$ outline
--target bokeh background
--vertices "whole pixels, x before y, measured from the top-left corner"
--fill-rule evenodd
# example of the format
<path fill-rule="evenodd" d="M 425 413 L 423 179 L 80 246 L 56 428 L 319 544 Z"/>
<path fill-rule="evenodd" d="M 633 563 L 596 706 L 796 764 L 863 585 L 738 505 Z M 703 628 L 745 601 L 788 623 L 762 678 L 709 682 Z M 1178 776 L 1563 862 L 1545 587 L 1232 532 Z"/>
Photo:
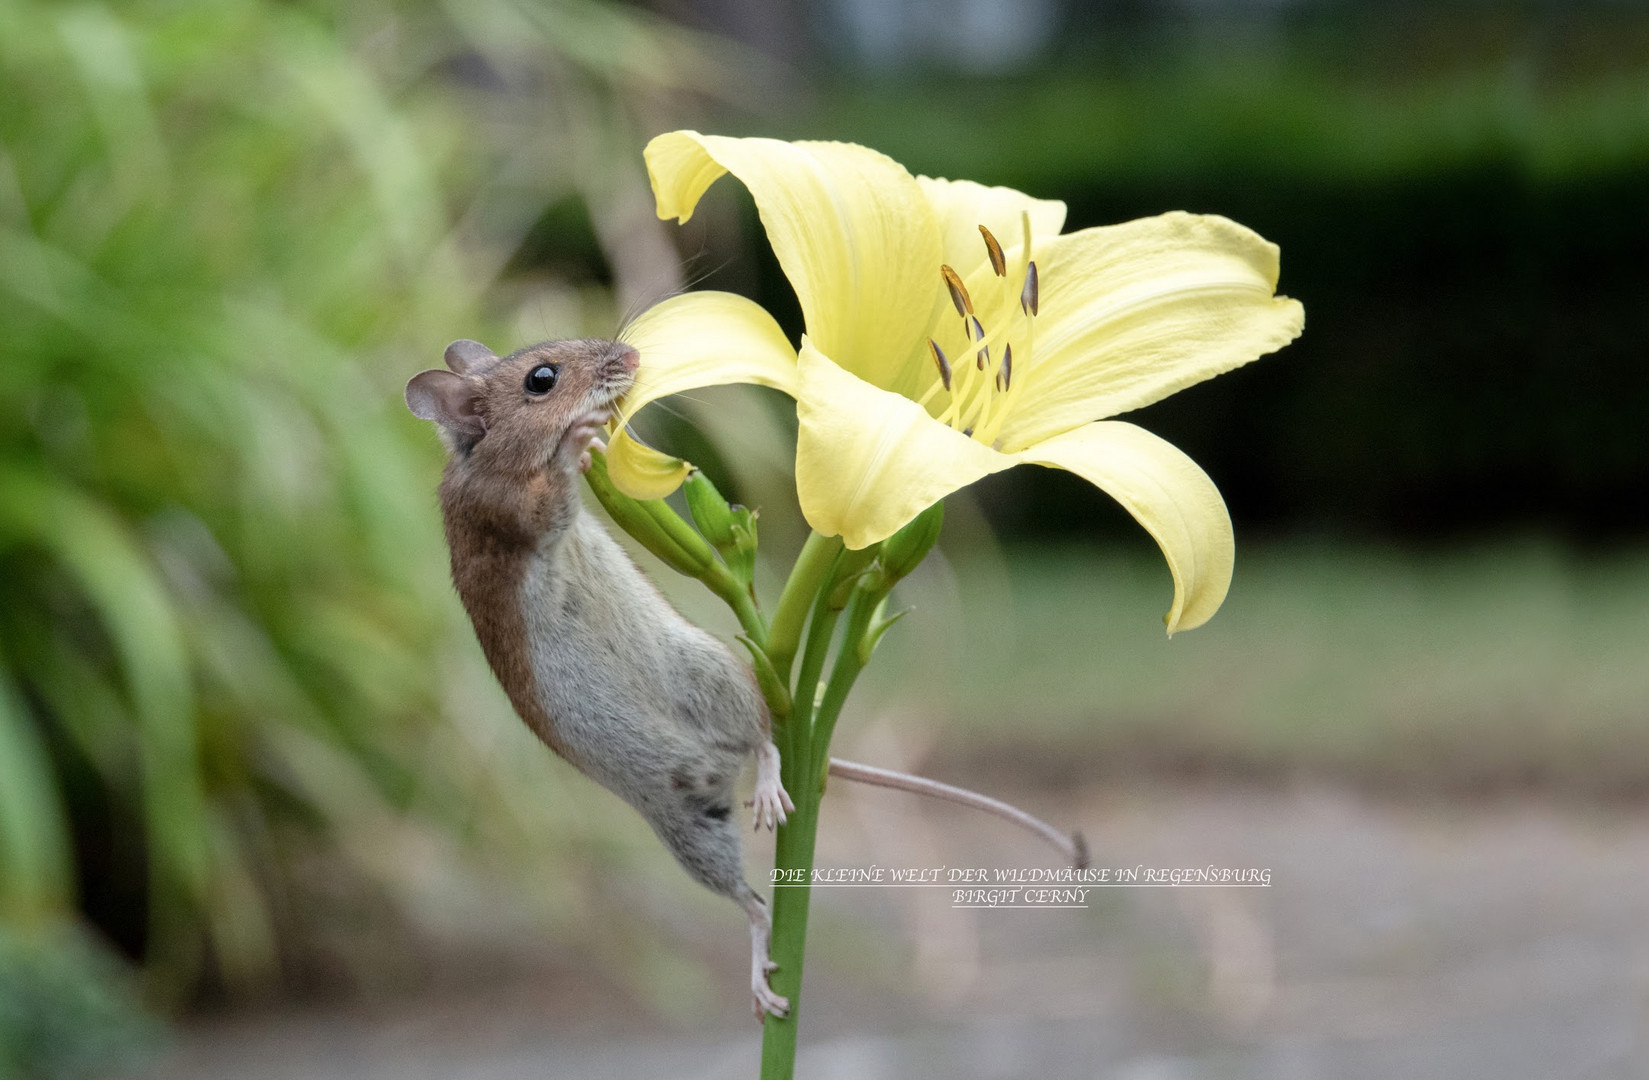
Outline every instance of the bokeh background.
<path fill-rule="evenodd" d="M 751 1076 L 742 918 L 689 884 L 636 817 L 532 742 L 492 683 L 449 585 L 434 501 L 440 447 L 401 404 L 401 384 L 459 336 L 507 347 L 546 337 L 613 334 L 627 313 L 688 283 L 750 294 L 799 332 L 798 311 L 742 192 L 723 182 L 687 228 L 656 221 L 639 150 L 669 128 L 862 141 L 929 175 L 967 177 L 1067 200 L 1072 228 L 1179 208 L 1230 215 L 1282 245 L 1282 290 L 1306 304 L 1306 336 L 1283 352 L 1142 411 L 1137 420 L 1187 450 L 1220 483 L 1238 530 L 1238 571 L 1227 607 L 1205 629 L 1163 639 L 1170 580 L 1148 537 L 1097 492 L 1065 473 L 1019 469 L 951 499 L 942 550 L 901 591 L 910 608 L 841 724 L 842 753 L 983 788 L 1086 831 L 1098 865 L 1270 867 L 1270 890 L 1104 891 L 1084 912 L 954 911 L 934 892 L 843 890 L 815 898 L 802 1069 L 804 1076 L 1631 1076 L 1649 1068 L 1649 439 L 1649 7 L 1639 3 L 1337 3 L 1326 0 L 658 0 L 0 3 L 0 1077 Z M 675 402 L 650 431 L 761 511 L 769 588 L 802 539 L 789 478 L 794 419 L 775 395 L 735 387 Z M 831 790 L 820 837 L 821 864 L 1037 865 L 1048 857 L 998 822 L 900 795 Z M 713 601 L 648 564 L 686 613 L 727 632 Z"/>

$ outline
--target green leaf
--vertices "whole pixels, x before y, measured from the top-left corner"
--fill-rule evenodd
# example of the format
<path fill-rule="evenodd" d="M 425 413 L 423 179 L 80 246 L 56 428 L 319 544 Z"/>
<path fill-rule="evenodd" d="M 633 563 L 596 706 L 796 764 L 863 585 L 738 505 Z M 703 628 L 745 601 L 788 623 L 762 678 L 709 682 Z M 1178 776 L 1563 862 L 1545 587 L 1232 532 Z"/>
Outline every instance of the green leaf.
<path fill-rule="evenodd" d="M 38 920 L 45 912 L 61 912 L 72 896 L 72 854 L 66 821 L 51 763 L 30 715 L 16 695 L 0 663 L 0 917 L 28 922 Z"/>
<path fill-rule="evenodd" d="M 766 653 L 755 641 L 745 634 L 739 634 L 736 639 L 750 652 L 755 677 L 775 721 L 781 721 L 791 714 L 793 703 L 789 693 Z"/>

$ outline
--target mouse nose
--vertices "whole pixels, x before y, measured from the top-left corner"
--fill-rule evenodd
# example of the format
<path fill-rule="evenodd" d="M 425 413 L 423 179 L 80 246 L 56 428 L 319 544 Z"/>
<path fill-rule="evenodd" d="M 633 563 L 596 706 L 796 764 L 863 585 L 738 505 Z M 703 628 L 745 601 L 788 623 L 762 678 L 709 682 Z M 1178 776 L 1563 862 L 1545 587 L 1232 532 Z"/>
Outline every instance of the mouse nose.
<path fill-rule="evenodd" d="M 640 359 L 637 350 L 627 344 L 619 343 L 615 346 L 613 358 L 625 373 L 634 373 L 639 367 Z"/>

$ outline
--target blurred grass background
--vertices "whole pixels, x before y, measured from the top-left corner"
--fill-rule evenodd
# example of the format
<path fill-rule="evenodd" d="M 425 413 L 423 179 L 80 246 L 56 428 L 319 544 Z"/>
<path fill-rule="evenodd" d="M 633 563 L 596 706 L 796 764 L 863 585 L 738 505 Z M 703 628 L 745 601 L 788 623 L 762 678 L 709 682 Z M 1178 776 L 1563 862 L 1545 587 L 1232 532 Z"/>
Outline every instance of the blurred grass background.
<path fill-rule="evenodd" d="M 1305 774 L 1405 791 L 1555 790 L 1584 800 L 1641 796 L 1649 779 L 1642 720 L 1649 646 L 1649 381 L 1643 374 L 1649 277 L 1649 14 L 1642 5 L 888 5 L 896 25 L 862 5 L 659 2 L 56 4 L 0 0 L 0 1075 L 82 1075 L 154 1043 L 150 1014 L 215 1003 L 395 992 L 458 960 L 507 954 L 520 935 L 567 943 L 664 1009 L 695 973 L 637 880 L 677 887 L 649 837 L 525 735 L 494 688 L 449 587 L 434 502 L 439 447 L 401 407 L 400 385 L 456 336 L 502 344 L 614 330 L 625 313 L 689 280 L 756 296 L 797 330 L 796 308 L 740 193 L 722 184 L 685 230 L 656 223 L 638 153 L 648 136 L 675 126 L 867 142 L 920 171 L 1004 183 L 1070 203 L 1072 228 L 1178 207 L 1229 214 L 1283 246 L 1283 290 L 1307 305 L 1307 335 L 1284 353 L 1146 410 L 1140 421 L 1188 450 L 1221 483 L 1239 530 L 1238 576 L 1228 606 L 1207 629 L 1163 640 L 1168 576 L 1142 533 L 1091 489 L 1058 473 L 1018 469 L 955 501 L 943 553 L 905 591 L 915 609 L 864 686 L 858 712 L 918 711 L 938 768 L 982 762 L 1053 784 L 1118 773 L 1273 781 Z M 733 390 L 686 399 L 654 432 L 763 514 L 763 539 L 778 566 L 798 544 L 783 401 Z M 667 581 L 688 613 L 727 626 L 705 599 Z"/>

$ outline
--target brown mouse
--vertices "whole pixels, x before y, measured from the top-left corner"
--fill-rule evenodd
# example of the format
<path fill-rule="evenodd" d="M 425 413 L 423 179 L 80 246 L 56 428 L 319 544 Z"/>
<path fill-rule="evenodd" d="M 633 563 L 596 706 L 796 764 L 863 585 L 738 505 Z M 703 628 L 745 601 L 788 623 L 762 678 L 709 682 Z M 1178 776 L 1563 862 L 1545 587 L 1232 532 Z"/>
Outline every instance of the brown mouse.
<path fill-rule="evenodd" d="M 491 666 L 520 716 L 557 753 L 640 811 L 691 877 L 740 904 L 748 917 L 752 943 L 752 993 L 757 1014 L 786 1015 L 789 1003 L 768 986 L 770 918 L 764 900 L 744 881 L 739 833 L 733 819 L 735 781 L 747 756 L 756 756 L 755 816 L 759 825 L 781 823 L 792 805 L 779 780 L 779 754 L 770 737 L 768 712 L 749 669 L 720 642 L 678 614 L 591 514 L 583 513 L 575 485 L 612 406 L 632 382 L 640 358 L 630 346 L 598 339 L 542 342 L 501 358 L 474 341 L 457 341 L 446 349 L 447 370 L 422 371 L 407 384 L 406 400 L 414 415 L 437 422 L 451 454 L 439 491 L 455 584 Z"/>

